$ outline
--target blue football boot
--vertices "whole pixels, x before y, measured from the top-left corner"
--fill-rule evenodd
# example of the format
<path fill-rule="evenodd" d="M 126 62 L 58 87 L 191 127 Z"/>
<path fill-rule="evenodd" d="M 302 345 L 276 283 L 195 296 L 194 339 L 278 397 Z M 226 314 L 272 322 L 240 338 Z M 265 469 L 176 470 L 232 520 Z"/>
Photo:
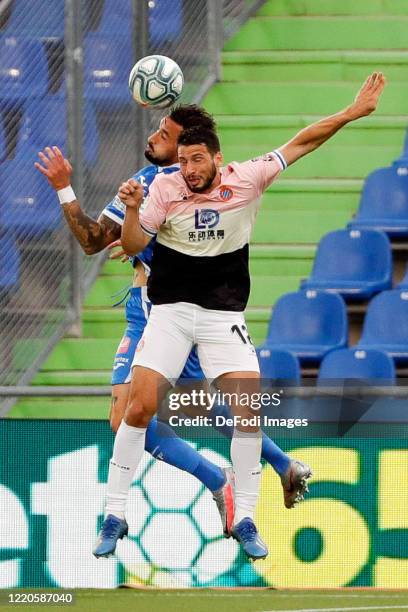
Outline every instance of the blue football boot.
<path fill-rule="evenodd" d="M 94 556 L 98 558 L 101 557 L 108 557 L 114 553 L 118 539 L 121 539 L 128 534 L 128 525 L 125 519 L 120 519 L 113 515 L 109 514 L 104 521 L 101 529 L 98 535 L 97 541 L 93 551 Z"/>
<path fill-rule="evenodd" d="M 261 559 L 265 559 L 268 554 L 268 550 L 265 544 L 260 537 L 253 521 L 248 517 L 246 517 L 233 527 L 231 534 L 235 540 L 237 540 L 241 545 L 248 558 L 255 560 Z"/>

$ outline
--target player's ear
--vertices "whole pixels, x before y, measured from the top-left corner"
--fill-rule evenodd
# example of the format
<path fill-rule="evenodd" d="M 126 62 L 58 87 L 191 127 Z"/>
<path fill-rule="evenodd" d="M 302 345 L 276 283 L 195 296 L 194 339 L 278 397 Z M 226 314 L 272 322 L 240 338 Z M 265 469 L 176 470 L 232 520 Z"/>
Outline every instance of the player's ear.
<path fill-rule="evenodd" d="M 221 152 L 217 152 L 214 157 L 214 162 L 217 167 L 221 167 L 223 164 L 223 156 Z"/>

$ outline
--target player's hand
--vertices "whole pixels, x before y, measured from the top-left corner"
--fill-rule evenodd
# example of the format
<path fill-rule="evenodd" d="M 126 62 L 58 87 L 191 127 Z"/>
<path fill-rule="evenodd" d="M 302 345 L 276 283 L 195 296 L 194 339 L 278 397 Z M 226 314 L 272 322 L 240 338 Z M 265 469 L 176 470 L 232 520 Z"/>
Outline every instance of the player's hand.
<path fill-rule="evenodd" d="M 113 252 L 109 255 L 109 259 L 121 259 L 122 263 L 128 262 L 130 258 L 126 254 L 123 248 L 119 248 L 119 250 Z M 118 239 L 107 246 L 108 249 L 111 250 L 117 247 L 121 247 L 121 241 L 122 240 Z"/>
<path fill-rule="evenodd" d="M 121 184 L 118 191 L 119 198 L 124 202 L 126 206 L 130 208 L 139 209 L 144 197 L 144 193 L 142 185 L 137 181 L 133 179 L 129 179 L 129 180 Z"/>
<path fill-rule="evenodd" d="M 386 80 L 382 72 L 374 72 L 368 77 L 356 96 L 354 103 L 350 106 L 349 110 L 352 114 L 352 118 L 355 119 L 369 115 L 376 109 L 379 98 L 386 84 Z"/>
<path fill-rule="evenodd" d="M 47 147 L 42 151 L 38 153 L 40 159 L 42 163 L 35 162 L 35 166 L 48 180 L 50 184 L 55 190 L 59 190 L 69 186 L 71 183 L 72 167 L 69 161 L 62 154 L 58 147 L 54 146 L 55 147 Z"/>

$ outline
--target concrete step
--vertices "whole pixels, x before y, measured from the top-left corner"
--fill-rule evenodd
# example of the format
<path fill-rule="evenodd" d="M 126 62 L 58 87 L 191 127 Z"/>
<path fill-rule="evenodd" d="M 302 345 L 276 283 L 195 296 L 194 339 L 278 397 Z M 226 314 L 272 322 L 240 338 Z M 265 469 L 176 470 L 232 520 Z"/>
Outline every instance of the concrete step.
<path fill-rule="evenodd" d="M 335 138 L 314 152 L 300 159 L 284 172 L 285 177 L 292 178 L 330 178 L 362 179 L 366 177 L 377 168 L 389 166 L 399 155 L 402 147 L 403 135 L 401 133 L 401 140 L 393 145 L 378 147 L 368 145 L 360 146 L 337 146 Z M 244 143 L 237 145 L 231 145 L 223 147 L 224 158 L 229 162 L 234 160 L 241 161 L 251 159 L 274 148 L 273 145 L 262 150 L 258 145 Z M 283 143 L 276 143 L 278 146 Z"/>
<path fill-rule="evenodd" d="M 8 414 L 8 418 L 52 419 L 108 419 L 110 405 L 110 401 L 109 397 L 99 397 L 91 398 L 28 398 L 18 401 L 12 408 Z"/>
<path fill-rule="evenodd" d="M 338 111 L 350 104 L 354 99 L 359 88 L 355 83 L 345 82 L 301 82 L 297 83 L 277 82 L 243 82 L 241 83 L 217 83 L 209 92 L 202 103 L 209 111 L 216 115 L 314 115 L 324 116 Z M 386 87 L 377 107 L 376 116 L 405 116 L 407 113 L 408 83 L 390 82 Z"/>
<path fill-rule="evenodd" d="M 349 16 L 354 15 L 358 16 L 367 15 L 408 15 L 408 9 L 406 0 L 316 0 L 268 0 L 261 8 L 257 14 L 260 16 L 308 15 L 312 16 L 319 15 L 340 15 Z"/>
<path fill-rule="evenodd" d="M 392 16 L 382 15 L 372 16 L 325 16 L 321 17 L 297 16 L 262 16 L 251 19 L 224 46 L 225 51 L 244 50 L 270 50 L 274 49 L 289 50 L 374 49 L 380 50 L 405 49 L 407 40 L 408 17 L 404 15 Z"/>
<path fill-rule="evenodd" d="M 372 71 L 382 71 L 390 82 L 405 81 L 408 75 L 408 59 L 406 51 L 346 51 L 342 50 L 296 51 L 280 51 L 236 51 L 224 52 L 222 56 L 222 78 L 223 82 L 232 81 L 297 81 L 343 81 L 362 82 Z"/>
<path fill-rule="evenodd" d="M 52 371 L 40 371 L 36 376 L 33 382 L 34 386 L 38 385 L 55 386 L 86 386 L 109 385 L 111 377 L 111 370 L 75 370 L 73 371 L 57 370 Z"/>
<path fill-rule="evenodd" d="M 321 119 L 320 115 L 234 115 L 230 116 L 217 114 L 216 119 L 222 148 L 223 147 L 237 144 L 237 131 L 239 131 L 239 142 L 244 143 L 250 142 L 253 146 L 260 146 L 259 151 L 266 151 L 288 141 L 300 130 Z M 388 145 L 393 147 L 397 143 L 403 143 L 408 124 L 408 114 L 396 117 L 392 116 L 383 116 L 374 114 L 370 116 L 351 123 L 346 126 L 337 133 L 330 142 L 334 142 L 338 145 L 348 145 L 359 146 L 363 145 L 376 146 Z"/>
<path fill-rule="evenodd" d="M 329 210 L 335 210 L 350 213 L 355 210 L 358 204 L 363 181 L 359 179 L 289 179 L 285 171 L 279 179 L 268 188 L 263 197 L 260 210 L 266 210 L 286 212 L 306 212 L 319 211 L 323 214 Z"/>

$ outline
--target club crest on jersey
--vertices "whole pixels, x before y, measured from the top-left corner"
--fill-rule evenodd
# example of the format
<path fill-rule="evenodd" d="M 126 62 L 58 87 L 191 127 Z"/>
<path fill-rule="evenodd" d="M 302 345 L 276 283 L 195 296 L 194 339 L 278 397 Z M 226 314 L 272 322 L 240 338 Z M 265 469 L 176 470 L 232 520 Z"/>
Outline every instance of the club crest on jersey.
<path fill-rule="evenodd" d="M 195 229 L 207 229 L 212 228 L 219 223 L 219 215 L 218 211 L 211 209 L 200 209 L 202 210 L 195 209 Z"/>
<path fill-rule="evenodd" d="M 227 187 L 222 187 L 219 192 L 220 198 L 223 202 L 229 201 L 233 196 L 233 192 L 231 188 Z"/>

